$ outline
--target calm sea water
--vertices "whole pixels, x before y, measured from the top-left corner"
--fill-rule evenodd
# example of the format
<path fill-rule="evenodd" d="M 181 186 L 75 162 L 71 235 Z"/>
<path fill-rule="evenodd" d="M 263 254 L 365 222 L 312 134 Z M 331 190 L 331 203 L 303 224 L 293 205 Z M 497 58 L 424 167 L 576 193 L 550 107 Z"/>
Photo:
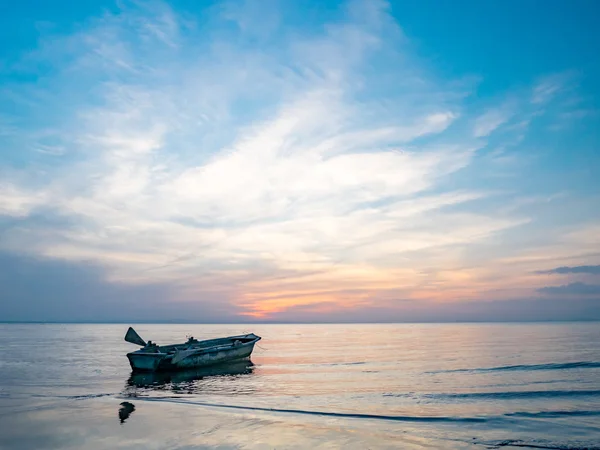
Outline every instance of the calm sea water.
<path fill-rule="evenodd" d="M 199 339 L 252 332 L 263 336 L 250 361 L 199 371 L 157 376 L 132 376 L 125 354 L 137 347 L 122 341 L 127 325 L 0 325 L 0 449 L 84 448 L 174 448 L 358 448 L 600 448 L 600 323 L 566 323 L 562 324 L 469 324 L 319 325 L 135 325 L 141 337 L 161 343 L 182 342 L 188 333 Z"/>

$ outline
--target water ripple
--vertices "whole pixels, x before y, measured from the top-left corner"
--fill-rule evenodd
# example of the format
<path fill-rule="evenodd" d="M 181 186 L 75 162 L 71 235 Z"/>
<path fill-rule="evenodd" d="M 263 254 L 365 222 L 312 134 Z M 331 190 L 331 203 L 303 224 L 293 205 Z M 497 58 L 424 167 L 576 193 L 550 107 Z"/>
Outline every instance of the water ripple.
<path fill-rule="evenodd" d="M 528 364 L 503 366 L 487 368 L 467 368 L 424 372 L 430 374 L 448 373 L 467 372 L 477 373 L 484 372 L 509 371 L 523 371 L 546 370 L 557 370 L 580 369 L 600 368 L 600 362 L 588 361 L 579 361 L 581 362 L 558 363 L 536 364 Z"/>

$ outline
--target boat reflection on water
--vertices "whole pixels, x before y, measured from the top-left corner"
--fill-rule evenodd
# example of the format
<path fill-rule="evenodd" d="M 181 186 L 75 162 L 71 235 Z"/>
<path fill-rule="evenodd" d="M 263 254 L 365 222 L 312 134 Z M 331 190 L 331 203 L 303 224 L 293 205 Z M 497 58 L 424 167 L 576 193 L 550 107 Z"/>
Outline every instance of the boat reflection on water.
<path fill-rule="evenodd" d="M 237 377 L 251 374 L 254 369 L 254 364 L 249 360 L 242 360 L 223 364 L 180 371 L 166 372 L 156 372 L 140 373 L 132 372 L 126 384 L 126 391 L 131 395 L 135 396 L 135 391 L 138 389 L 144 390 L 171 391 L 178 393 L 198 393 L 207 390 L 215 390 L 213 384 L 221 377 Z M 237 380 L 231 380 L 225 385 L 235 386 Z M 204 379 L 206 383 L 202 382 Z"/>
<path fill-rule="evenodd" d="M 120 407 L 118 411 L 118 415 L 120 420 L 120 423 L 123 424 L 135 410 L 135 405 L 129 402 L 124 402 L 120 403 Z"/>

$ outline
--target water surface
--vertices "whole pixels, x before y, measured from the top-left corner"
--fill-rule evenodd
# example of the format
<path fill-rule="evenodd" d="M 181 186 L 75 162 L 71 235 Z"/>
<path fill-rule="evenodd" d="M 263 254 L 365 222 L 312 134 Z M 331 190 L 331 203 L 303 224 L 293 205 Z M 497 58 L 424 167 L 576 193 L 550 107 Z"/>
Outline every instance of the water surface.
<path fill-rule="evenodd" d="M 163 344 L 183 341 L 188 333 L 199 339 L 252 332 L 263 336 L 249 361 L 209 369 L 158 375 L 132 375 L 125 354 L 137 347 L 122 341 L 127 325 L 0 324 L 0 448 L 357 448 L 600 448 L 600 323 L 566 323 L 562 324 L 469 324 L 319 325 L 135 325 L 141 337 Z"/>

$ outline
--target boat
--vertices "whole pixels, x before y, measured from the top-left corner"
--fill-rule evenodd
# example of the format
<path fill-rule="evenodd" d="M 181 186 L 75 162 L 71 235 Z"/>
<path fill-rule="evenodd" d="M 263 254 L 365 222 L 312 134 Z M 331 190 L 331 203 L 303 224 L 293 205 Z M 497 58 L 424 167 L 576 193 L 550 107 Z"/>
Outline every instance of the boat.
<path fill-rule="evenodd" d="M 131 326 L 125 336 L 125 341 L 141 346 L 139 350 L 131 352 L 126 355 L 134 372 L 154 372 L 174 370 L 183 370 L 209 366 L 249 358 L 255 345 L 261 338 L 253 333 L 242 335 L 200 341 L 190 336 L 184 344 L 158 345 L 151 341 L 145 342 Z"/>

